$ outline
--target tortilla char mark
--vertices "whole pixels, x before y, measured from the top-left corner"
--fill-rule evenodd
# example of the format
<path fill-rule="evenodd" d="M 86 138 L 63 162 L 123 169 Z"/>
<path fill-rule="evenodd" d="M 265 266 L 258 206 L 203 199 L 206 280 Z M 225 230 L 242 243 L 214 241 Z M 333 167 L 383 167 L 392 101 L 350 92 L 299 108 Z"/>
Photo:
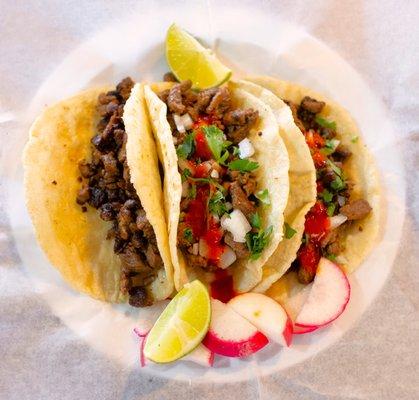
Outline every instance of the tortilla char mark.
<path fill-rule="evenodd" d="M 268 245 L 270 236 L 269 227 L 262 227 L 258 211 L 263 202 L 257 195 L 262 191 L 268 201 L 268 189 L 258 186 L 256 170 L 259 166 L 251 157 L 254 151 L 248 136 L 260 118 L 258 111 L 251 108 L 236 107 L 230 89 L 225 86 L 198 91 L 191 90 L 191 81 L 183 81 L 158 94 L 167 107 L 167 118 L 170 125 L 178 157 L 179 171 L 182 177 L 182 198 L 180 206 L 181 213 L 178 228 L 178 243 L 190 267 L 213 272 L 233 266 L 236 261 L 242 259 L 255 259 L 259 257 L 264 247 Z M 167 80 L 173 80 L 173 76 L 167 76 Z"/>
<path fill-rule="evenodd" d="M 163 268 L 163 262 L 158 250 L 155 233 L 147 218 L 138 196 L 130 180 L 130 174 L 126 158 L 126 144 L 127 138 L 122 117 L 125 103 L 129 96 L 134 83 L 130 78 L 126 78 L 117 85 L 115 90 L 100 94 L 98 100 L 97 111 L 101 118 L 97 126 L 97 133 L 91 140 L 91 160 L 80 160 L 79 165 L 81 186 L 76 200 L 84 212 L 88 211 L 87 205 L 97 210 L 102 219 L 112 224 L 105 239 L 114 239 L 114 252 L 119 255 L 122 265 L 122 270 L 120 286 L 123 293 L 128 293 L 130 305 L 137 307 L 147 306 L 153 304 L 153 298 L 147 287 L 155 278 L 159 269 Z"/>
<path fill-rule="evenodd" d="M 298 104 L 285 100 L 291 109 L 296 124 L 304 134 L 306 142 L 310 150 L 317 174 L 317 201 L 306 217 L 303 243 L 298 252 L 294 265 L 298 270 L 298 277 L 301 283 L 310 283 L 314 278 L 321 256 L 336 260 L 344 249 L 345 230 L 353 221 L 363 219 L 373 210 L 367 200 L 361 198 L 353 199 L 352 192 L 353 184 L 345 175 L 345 169 L 346 163 L 351 156 L 351 151 L 338 141 L 337 124 L 321 117 L 321 113 L 326 103 L 307 96 Z"/>

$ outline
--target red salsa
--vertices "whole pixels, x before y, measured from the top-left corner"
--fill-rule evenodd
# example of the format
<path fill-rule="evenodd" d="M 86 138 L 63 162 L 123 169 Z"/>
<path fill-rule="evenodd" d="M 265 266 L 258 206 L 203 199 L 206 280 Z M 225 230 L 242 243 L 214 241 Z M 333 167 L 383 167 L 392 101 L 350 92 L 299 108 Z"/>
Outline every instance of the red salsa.
<path fill-rule="evenodd" d="M 210 293 L 212 298 L 217 299 L 224 303 L 226 303 L 236 295 L 235 290 L 234 292 L 233 277 L 225 270 L 217 270 L 215 274 L 215 280 L 211 283 L 210 288 Z"/>

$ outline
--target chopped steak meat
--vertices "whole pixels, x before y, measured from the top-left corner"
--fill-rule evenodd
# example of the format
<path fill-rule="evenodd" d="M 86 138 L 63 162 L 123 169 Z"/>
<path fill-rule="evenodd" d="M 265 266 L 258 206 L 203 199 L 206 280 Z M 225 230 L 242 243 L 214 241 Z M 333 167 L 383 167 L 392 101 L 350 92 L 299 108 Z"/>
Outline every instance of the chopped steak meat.
<path fill-rule="evenodd" d="M 308 111 L 315 114 L 320 113 L 325 105 L 325 103 L 321 101 L 318 101 L 308 96 L 306 96 L 302 99 L 301 103 L 301 107 L 307 111 Z"/>
<path fill-rule="evenodd" d="M 199 255 L 196 255 L 187 253 L 186 256 L 188 263 L 191 267 L 195 268 L 199 268 L 206 269 L 210 268 L 208 265 L 208 260 L 205 258 Z"/>
<path fill-rule="evenodd" d="M 347 146 L 341 144 L 340 143 L 333 154 L 333 159 L 337 161 L 345 161 L 352 153 Z"/>
<path fill-rule="evenodd" d="M 164 74 L 163 79 L 166 82 L 177 82 L 177 80 L 173 73 L 172 72 L 168 72 Z"/>
<path fill-rule="evenodd" d="M 216 94 L 212 97 L 211 101 L 206 109 L 207 114 L 214 114 L 220 117 L 224 112 L 230 108 L 231 102 L 230 94 L 229 90 L 225 87 L 221 87 L 217 89 Z"/>
<path fill-rule="evenodd" d="M 182 114 L 185 112 L 186 108 L 185 104 L 183 104 L 183 100 L 182 96 L 186 91 L 190 89 L 192 85 L 191 81 L 188 80 L 174 85 L 170 90 L 167 98 L 167 102 L 169 109 L 172 113 L 178 114 Z"/>
<path fill-rule="evenodd" d="M 229 189 L 231 196 L 232 200 L 233 208 L 238 209 L 243 212 L 246 217 L 250 217 L 250 213 L 251 214 L 255 213 L 256 209 L 255 204 L 249 200 L 245 192 L 240 186 L 238 182 L 234 182 L 230 185 Z"/>
<path fill-rule="evenodd" d="M 226 133 L 228 139 L 237 144 L 249 135 L 250 130 L 258 119 L 258 111 L 251 109 L 236 109 L 228 112 L 224 114 L 223 119 L 223 123 L 226 128 L 225 134 Z"/>
<path fill-rule="evenodd" d="M 349 203 L 349 204 L 344 205 L 340 210 L 340 212 L 348 218 L 348 220 L 357 220 L 361 219 L 365 217 L 370 213 L 372 209 L 370 205 L 366 200 L 362 199 L 361 199 Z"/>
<path fill-rule="evenodd" d="M 250 256 L 250 252 L 248 248 L 245 243 L 241 243 L 233 241 L 233 236 L 229 233 L 227 233 L 224 238 L 225 243 L 233 249 L 233 250 L 236 254 L 238 258 L 247 258 Z"/>
<path fill-rule="evenodd" d="M 116 89 L 99 95 L 97 109 L 102 118 L 99 122 L 97 128 L 97 133 L 91 140 L 92 146 L 91 161 L 81 160 L 79 164 L 79 169 L 83 180 L 76 200 L 78 204 L 83 205 L 87 204 L 98 210 L 101 219 L 112 223 L 107 235 L 107 239 L 114 239 L 114 252 L 119 255 L 122 265 L 120 286 L 122 293 L 129 295 L 129 303 L 137 308 L 153 304 L 153 297 L 146 286 L 156 277 L 158 269 L 164 266 L 157 247 L 155 233 L 147 218 L 137 194 L 130 180 L 129 170 L 126 159 L 126 134 L 122 118 L 124 105 L 130 94 L 134 83 L 130 78 L 126 78 L 117 85 Z"/>

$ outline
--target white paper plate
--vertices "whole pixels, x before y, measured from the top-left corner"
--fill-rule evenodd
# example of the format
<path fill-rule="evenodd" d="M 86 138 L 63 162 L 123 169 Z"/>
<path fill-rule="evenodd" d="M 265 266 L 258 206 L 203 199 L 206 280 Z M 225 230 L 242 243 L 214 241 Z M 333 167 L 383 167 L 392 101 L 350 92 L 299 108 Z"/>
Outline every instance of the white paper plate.
<path fill-rule="evenodd" d="M 147 11 L 133 12 L 130 20 L 107 29 L 83 44 L 70 54 L 41 87 L 34 99 L 25 118 L 24 135 L 33 119 L 45 106 L 87 87 L 104 83 L 116 83 L 126 75 L 139 79 L 159 80 L 167 70 L 163 48 L 165 31 L 172 21 L 176 21 L 217 51 L 221 58 L 238 72 L 271 75 L 298 82 L 322 92 L 339 102 L 351 112 L 360 126 L 366 142 L 376 158 L 381 174 L 386 205 L 379 244 L 360 268 L 351 277 L 352 297 L 346 312 L 331 326 L 310 334 L 296 336 L 291 348 L 285 350 L 271 345 L 247 360 L 216 358 L 215 367 L 207 369 L 183 362 L 167 366 L 151 366 L 144 369 L 146 373 L 182 380 L 237 381 L 275 372 L 307 359 L 329 346 L 341 337 L 365 310 L 379 292 L 391 269 L 399 242 L 404 215 L 405 183 L 400 156 L 393 147 L 396 140 L 384 107 L 354 70 L 333 51 L 297 27 L 249 9 L 224 10 L 222 15 L 213 16 L 204 8 L 198 7 L 186 15 L 177 15 L 174 9 L 156 9 L 152 7 Z M 8 210 L 18 250 L 27 273 L 33 281 L 35 289 L 41 294 L 56 315 L 71 329 L 93 347 L 126 367 L 138 368 L 138 342 L 132 331 L 140 311 L 126 306 L 113 306 L 96 301 L 72 291 L 50 265 L 37 245 L 24 204 L 20 155 L 25 138 L 20 136 L 16 140 L 16 154 L 10 154 Z"/>

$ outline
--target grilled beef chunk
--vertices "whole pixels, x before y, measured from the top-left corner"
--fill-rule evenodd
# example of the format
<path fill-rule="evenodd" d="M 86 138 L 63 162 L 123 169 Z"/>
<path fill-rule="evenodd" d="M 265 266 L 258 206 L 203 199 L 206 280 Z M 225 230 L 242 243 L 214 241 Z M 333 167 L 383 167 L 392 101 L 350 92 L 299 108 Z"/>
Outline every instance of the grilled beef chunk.
<path fill-rule="evenodd" d="M 307 111 L 308 111 L 314 114 L 320 113 L 325 105 L 325 103 L 321 101 L 318 101 L 308 96 L 306 96 L 302 99 L 301 103 L 301 107 Z"/>
<path fill-rule="evenodd" d="M 346 160 L 352 153 L 345 145 L 339 144 L 339 146 L 338 146 L 333 154 L 333 159 L 337 161 L 342 162 Z"/>
<path fill-rule="evenodd" d="M 255 204 L 249 200 L 245 192 L 240 186 L 238 182 L 234 182 L 230 185 L 229 189 L 231 196 L 232 200 L 233 208 L 238 209 L 243 212 L 243 214 L 247 217 L 254 213 L 255 213 L 256 209 Z"/>
<path fill-rule="evenodd" d="M 233 236 L 229 233 L 227 233 L 224 237 L 224 241 L 227 245 L 231 247 L 236 254 L 237 258 L 247 258 L 250 256 L 250 252 L 248 248 L 245 243 L 241 243 L 233 241 Z"/>
<path fill-rule="evenodd" d="M 340 212 L 348 218 L 348 220 L 357 220 L 361 219 L 365 217 L 370 213 L 372 209 L 370 205 L 366 200 L 362 199 L 360 199 L 345 205 L 341 207 Z"/>
<path fill-rule="evenodd" d="M 225 132 L 228 139 L 237 144 L 249 135 L 250 130 L 257 120 L 258 118 L 258 112 L 252 109 L 236 109 L 228 112 L 224 114 L 223 119 L 223 123 L 226 128 Z"/>
<path fill-rule="evenodd" d="M 126 78 L 117 85 L 116 90 L 100 94 L 98 100 L 98 111 L 102 118 L 99 122 L 97 128 L 97 133 L 92 139 L 92 153 L 90 163 L 83 160 L 79 163 L 79 168 L 83 181 L 76 200 L 79 205 L 88 204 L 92 207 L 98 209 L 101 219 L 112 222 L 112 227 L 108 230 L 107 239 L 114 239 L 114 252 L 119 255 L 122 266 L 120 287 L 122 292 L 129 295 L 129 303 L 135 307 L 146 306 L 153 303 L 153 299 L 146 286 L 155 278 L 158 269 L 164 266 L 157 247 L 155 233 L 145 214 L 135 190 L 130 181 L 129 169 L 126 160 L 126 134 L 122 118 L 124 105 L 129 96 L 134 83 L 130 78 Z"/>
<path fill-rule="evenodd" d="M 168 72 L 164 74 L 163 79 L 166 82 L 177 82 L 177 80 L 173 73 L 172 72 Z"/>

